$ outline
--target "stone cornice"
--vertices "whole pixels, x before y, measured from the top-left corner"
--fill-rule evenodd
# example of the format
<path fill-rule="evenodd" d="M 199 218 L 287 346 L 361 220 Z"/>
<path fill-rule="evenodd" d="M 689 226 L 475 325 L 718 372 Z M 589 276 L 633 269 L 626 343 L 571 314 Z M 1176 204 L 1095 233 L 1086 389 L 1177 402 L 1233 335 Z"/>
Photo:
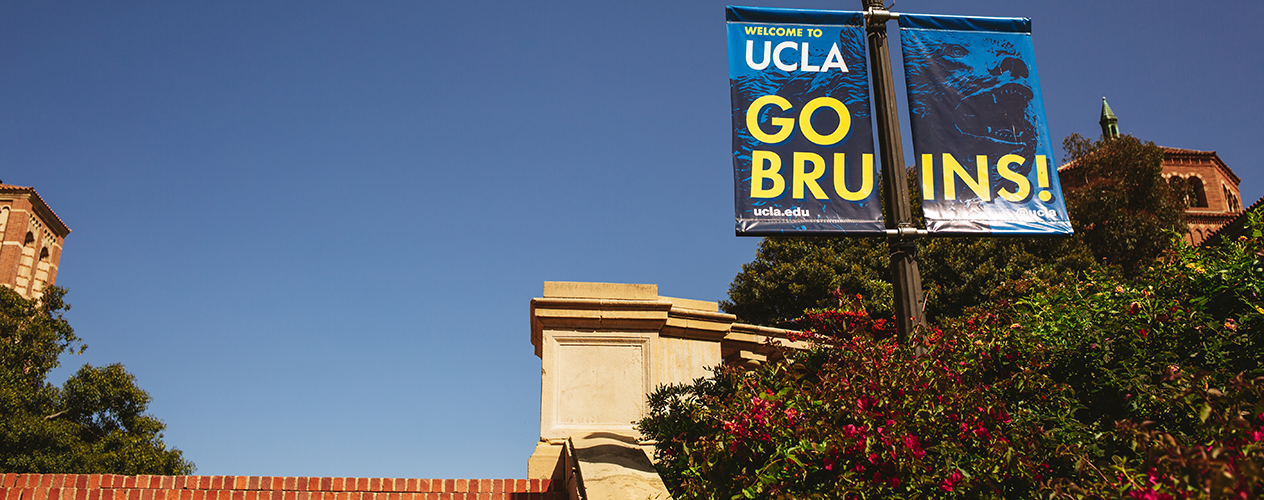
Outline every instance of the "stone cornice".
<path fill-rule="evenodd" d="M 538 357 L 542 351 L 542 333 L 545 328 L 587 331 L 656 331 L 662 336 L 715 341 L 730 346 L 741 346 L 747 349 L 761 349 L 769 339 L 776 339 L 794 348 L 807 348 L 807 343 L 788 340 L 791 330 L 738 323 L 732 314 L 680 307 L 664 297 L 659 300 L 619 299 L 563 298 L 546 297 L 531 299 L 531 340 Z"/>
<path fill-rule="evenodd" d="M 1211 223 L 1222 224 L 1231 221 L 1239 216 L 1243 212 L 1219 212 L 1207 213 L 1185 212 L 1185 216 L 1187 224 L 1191 223 L 1206 224 L 1213 224 Z"/>
<path fill-rule="evenodd" d="M 769 340 L 777 340 L 790 347 L 801 349 L 808 348 L 808 343 L 789 340 L 792 330 L 737 323 L 735 315 L 719 312 L 717 303 L 658 296 L 656 285 L 639 285 L 567 282 L 546 282 L 545 297 L 532 299 L 530 304 L 531 324 L 531 340 L 537 356 L 541 356 L 544 329 L 595 332 L 655 332 L 660 336 L 718 342 L 727 350 L 764 351 Z"/>
<path fill-rule="evenodd" d="M 734 315 L 723 313 L 702 310 L 674 307 L 669 311 L 668 320 L 659 334 L 666 336 L 718 341 L 722 340 L 728 334 L 736 319 Z"/>
<path fill-rule="evenodd" d="M 672 309 L 672 302 L 664 300 L 593 299 L 585 298 L 557 298 L 548 297 L 531 299 L 531 338 L 537 357 L 542 355 L 542 332 L 545 327 L 593 331 L 607 330 L 658 331 L 668 322 L 668 312 Z"/>
<path fill-rule="evenodd" d="M 727 345 L 739 345 L 751 348 L 757 348 L 764 345 L 770 340 L 777 340 L 790 347 L 798 349 L 807 349 L 809 344 L 802 341 L 793 341 L 789 340 L 791 334 L 797 333 L 792 330 L 738 323 L 734 323 L 730 332 L 722 341 Z"/>

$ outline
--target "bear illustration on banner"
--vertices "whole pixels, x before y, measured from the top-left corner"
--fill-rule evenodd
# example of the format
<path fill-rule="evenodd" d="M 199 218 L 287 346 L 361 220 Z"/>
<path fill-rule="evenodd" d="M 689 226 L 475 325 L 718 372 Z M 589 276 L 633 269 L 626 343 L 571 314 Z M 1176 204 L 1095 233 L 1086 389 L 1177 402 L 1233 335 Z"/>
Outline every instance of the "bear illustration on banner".
<path fill-rule="evenodd" d="M 928 230 L 941 233 L 1071 234 L 1071 229 L 1058 183 L 1032 49 L 1029 19 L 971 18 L 948 16 L 900 15 L 901 36 L 913 142 Z"/>

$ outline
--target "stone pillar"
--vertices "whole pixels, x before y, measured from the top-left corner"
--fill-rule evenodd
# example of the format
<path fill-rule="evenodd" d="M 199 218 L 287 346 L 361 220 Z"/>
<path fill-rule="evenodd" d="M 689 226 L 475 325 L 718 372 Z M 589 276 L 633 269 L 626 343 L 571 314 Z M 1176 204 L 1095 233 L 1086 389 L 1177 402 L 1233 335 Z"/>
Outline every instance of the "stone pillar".
<path fill-rule="evenodd" d="M 626 443 L 652 452 L 652 444 L 640 443 L 633 423 L 647 415 L 646 397 L 660 385 L 686 383 L 708 375 L 707 369 L 727 362 L 747 366 L 761 362 L 768 355 L 765 341 L 770 337 L 785 337 L 786 330 L 735 324 L 735 316 L 719 312 L 718 303 L 659 296 L 656 285 L 564 282 L 545 282 L 543 297 L 531 300 L 531 340 L 537 356 L 541 358 L 540 441 L 528 464 L 529 478 L 566 480 L 565 445 L 570 439 L 577 447 L 603 439 Z"/>
<path fill-rule="evenodd" d="M 720 342 L 735 320 L 733 315 L 719 313 L 717 303 L 658 296 L 657 285 L 557 282 L 544 283 L 544 297 L 531 300 L 532 345 L 542 361 L 540 429 L 541 441 L 528 467 L 531 478 L 553 477 L 563 443 L 572 436 L 607 435 L 635 442 L 637 435 L 632 425 L 646 414 L 646 396 L 660 385 L 685 382 L 707 375 L 706 369 L 722 362 Z"/>

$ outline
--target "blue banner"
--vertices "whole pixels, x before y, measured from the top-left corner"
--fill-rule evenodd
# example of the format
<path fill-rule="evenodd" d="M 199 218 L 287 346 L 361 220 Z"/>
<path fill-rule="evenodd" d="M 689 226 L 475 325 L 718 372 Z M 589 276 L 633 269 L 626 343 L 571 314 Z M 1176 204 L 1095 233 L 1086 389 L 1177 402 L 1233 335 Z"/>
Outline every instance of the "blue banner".
<path fill-rule="evenodd" d="M 730 7 L 726 8 L 732 108 L 736 230 L 737 235 L 771 235 L 801 233 L 885 233 L 877 187 L 880 178 L 874 159 L 863 16 L 858 12 Z"/>
<path fill-rule="evenodd" d="M 941 234 L 1068 235 L 1072 232 L 1054 162 L 1035 63 L 1028 19 L 943 16 L 900 14 L 899 22 L 912 132 L 927 230 Z"/>

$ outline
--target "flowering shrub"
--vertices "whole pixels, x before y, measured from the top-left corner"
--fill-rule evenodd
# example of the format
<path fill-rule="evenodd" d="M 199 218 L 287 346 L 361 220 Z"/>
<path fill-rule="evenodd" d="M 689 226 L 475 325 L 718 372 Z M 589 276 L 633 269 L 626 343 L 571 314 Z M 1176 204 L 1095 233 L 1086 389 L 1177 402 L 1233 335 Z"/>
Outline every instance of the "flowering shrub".
<path fill-rule="evenodd" d="M 1255 498 L 1264 489 L 1264 307 L 1260 232 L 1212 251 L 1183 246 L 1131 279 L 1102 267 L 1053 287 L 1033 277 L 1011 287 L 1030 291 L 1017 303 L 995 303 L 919 333 L 925 355 L 915 356 L 913 346 L 897 344 L 891 319 L 871 316 L 857 300 L 845 309 L 812 311 L 799 320 L 799 338 L 814 346 L 806 351 L 782 349 L 782 357 L 748 372 L 725 366 L 693 384 L 664 387 L 650 396 L 650 414 L 637 424 L 644 436 L 657 441 L 658 468 L 676 498 Z"/>
<path fill-rule="evenodd" d="M 872 318 L 862 311 L 820 311 L 805 316 L 803 338 L 815 341 L 814 350 L 788 353 L 785 362 L 770 363 L 746 374 L 733 368 L 717 368 L 713 377 L 659 390 L 650 399 L 651 415 L 638 424 L 645 435 L 659 441 L 657 456 L 662 473 L 679 498 L 766 498 L 977 497 L 1011 498 L 1035 494 L 1034 488 L 1056 471 L 1070 471 L 1072 463 L 1056 458 L 1057 437 L 1045 431 L 1047 421 L 1064 419 L 1074 411 L 1070 391 L 1024 365 L 1025 354 L 1017 350 L 1005 328 L 998 337 L 985 330 L 967 339 L 946 338 L 939 329 L 928 332 L 925 357 L 895 343 L 890 319 Z"/>
<path fill-rule="evenodd" d="M 1077 457 L 1078 473 L 1051 483 L 1051 490 L 1071 496 L 1146 498 L 1253 498 L 1262 492 L 1264 454 L 1264 316 L 1264 297 L 1260 292 L 1264 271 L 1257 255 L 1261 248 L 1261 232 L 1255 228 L 1250 236 L 1209 251 L 1183 245 L 1135 279 L 1125 280 L 1104 269 L 1090 271 L 1082 281 L 1028 296 L 1015 309 L 1028 318 L 1034 341 L 1050 347 L 1049 372 L 1053 379 L 1072 386 L 1082 407 L 1076 417 L 1103 438 L 1091 443 L 1070 444 L 1064 449 Z"/>

